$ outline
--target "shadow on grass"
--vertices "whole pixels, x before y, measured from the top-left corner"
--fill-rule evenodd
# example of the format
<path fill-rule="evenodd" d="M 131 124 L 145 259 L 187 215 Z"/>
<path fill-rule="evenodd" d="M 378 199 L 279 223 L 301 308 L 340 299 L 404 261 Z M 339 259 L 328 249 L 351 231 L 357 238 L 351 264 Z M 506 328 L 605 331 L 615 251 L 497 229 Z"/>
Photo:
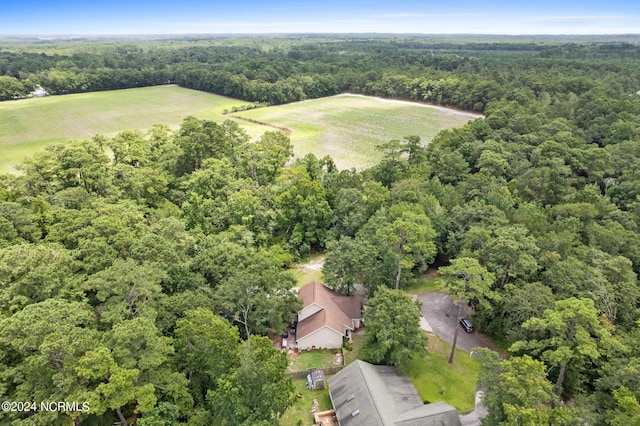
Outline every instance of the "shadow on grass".
<path fill-rule="evenodd" d="M 418 356 L 413 359 L 408 371 L 409 376 L 423 401 L 430 402 L 443 401 L 453 406 L 462 414 L 470 413 L 475 407 L 475 399 L 476 385 L 480 368 L 480 361 L 461 350 L 456 350 L 454 364 L 449 364 L 448 360 L 451 349 L 450 344 L 433 335 L 429 335 L 429 353 L 423 356 Z"/>
<path fill-rule="evenodd" d="M 353 342 L 343 349 L 345 364 L 346 365 L 351 363 L 357 359 L 361 359 L 360 354 L 364 341 L 364 335 L 354 335 L 352 338 Z"/>
<path fill-rule="evenodd" d="M 437 276 L 430 276 L 420 275 L 414 279 L 414 284 L 404 290 L 407 294 L 415 294 L 415 295 L 427 292 L 445 292 L 445 286 L 442 278 Z"/>

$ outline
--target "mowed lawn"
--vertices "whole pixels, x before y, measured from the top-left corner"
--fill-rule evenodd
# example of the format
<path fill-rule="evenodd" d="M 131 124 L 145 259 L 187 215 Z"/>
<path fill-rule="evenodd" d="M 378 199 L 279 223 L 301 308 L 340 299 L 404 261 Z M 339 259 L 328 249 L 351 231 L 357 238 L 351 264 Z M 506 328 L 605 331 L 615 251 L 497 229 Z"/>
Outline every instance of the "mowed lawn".
<path fill-rule="evenodd" d="M 481 362 L 461 349 L 457 349 L 453 364 L 449 364 L 448 360 L 452 346 L 436 336 L 430 335 L 429 340 L 429 353 L 422 358 L 418 357 L 414 358 L 408 370 L 408 374 L 422 399 L 429 402 L 444 401 L 456 408 L 460 414 L 466 414 L 474 410 L 476 386 L 480 369 Z"/>
<path fill-rule="evenodd" d="M 296 395 L 302 394 L 296 398 L 293 405 L 287 409 L 278 422 L 281 426 L 297 426 L 299 425 L 308 426 L 313 424 L 314 418 L 312 410 L 314 399 L 318 400 L 318 405 L 319 411 L 323 411 L 333 409 L 327 386 L 322 390 L 308 390 L 306 387 L 306 379 L 298 379 L 293 381 L 295 391 Z M 328 377 L 325 379 L 328 381 Z"/>
<path fill-rule="evenodd" d="M 418 135 L 426 146 L 438 132 L 444 129 L 461 126 L 478 115 L 464 113 L 415 103 L 401 102 L 355 95 L 340 95 L 330 97 L 240 112 L 234 115 L 288 128 L 296 156 L 302 156 L 310 152 L 319 157 L 330 155 L 340 169 L 348 169 L 354 167 L 361 169 L 374 165 L 382 158 L 382 154 L 376 150 L 375 146 L 393 139 L 399 139 L 411 135 Z M 268 130 L 268 126 L 261 126 Z"/>
<path fill-rule="evenodd" d="M 12 170 L 15 165 L 46 145 L 63 142 L 73 139 L 89 138 L 97 134 L 112 136 L 124 130 L 146 130 L 156 123 L 166 124 L 173 128 L 177 128 L 185 117 L 190 115 L 222 122 L 226 117 L 222 114 L 223 110 L 249 103 L 248 102 L 184 88 L 173 85 L 140 88 L 28 99 L 16 101 L 0 102 L 0 173 Z"/>

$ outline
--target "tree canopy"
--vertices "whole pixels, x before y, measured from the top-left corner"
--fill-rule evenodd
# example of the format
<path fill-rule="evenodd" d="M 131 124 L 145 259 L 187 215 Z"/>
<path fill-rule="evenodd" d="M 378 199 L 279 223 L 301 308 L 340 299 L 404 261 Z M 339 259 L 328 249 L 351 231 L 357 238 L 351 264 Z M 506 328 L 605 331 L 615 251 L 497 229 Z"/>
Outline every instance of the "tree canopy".
<path fill-rule="evenodd" d="M 0 388 L 7 401 L 27 398 L 92 401 L 90 412 L 7 413 L 6 422 L 48 424 L 246 424 L 274 421 L 290 403 L 290 383 L 283 376 L 284 359 L 264 337 L 280 331 L 299 307 L 291 290 L 296 282 L 285 269 L 307 253 L 326 251 L 325 278 L 330 287 L 347 294 L 362 290 L 371 298 L 366 320 L 369 360 L 405 366 L 411 349 L 421 347 L 413 332 L 421 311 L 401 293 L 428 267 L 438 267 L 450 291 L 462 300 L 479 300 L 474 326 L 513 350 L 511 360 L 492 364 L 495 375 L 487 379 L 489 415 L 496 423 L 609 424 L 637 422 L 640 383 L 637 352 L 640 311 L 640 148 L 639 46 L 637 36 L 528 38 L 464 36 L 258 37 L 190 37 L 167 40 L 107 40 L 9 41 L 0 50 L 0 100 L 12 102 L 40 85 L 53 95 L 171 83 L 234 97 L 262 106 L 349 92 L 450 106 L 484 114 L 461 127 L 442 131 L 427 146 L 396 122 L 397 137 L 379 146 L 383 161 L 367 170 L 338 170 L 330 158 L 303 154 L 294 159 L 288 134 L 270 131 L 253 141 L 238 124 L 188 117 L 177 130 L 160 124 L 146 131 L 133 130 L 48 146 L 23 163 L 18 174 L 0 176 Z M 229 355 L 222 360 L 207 357 L 211 348 Z"/>

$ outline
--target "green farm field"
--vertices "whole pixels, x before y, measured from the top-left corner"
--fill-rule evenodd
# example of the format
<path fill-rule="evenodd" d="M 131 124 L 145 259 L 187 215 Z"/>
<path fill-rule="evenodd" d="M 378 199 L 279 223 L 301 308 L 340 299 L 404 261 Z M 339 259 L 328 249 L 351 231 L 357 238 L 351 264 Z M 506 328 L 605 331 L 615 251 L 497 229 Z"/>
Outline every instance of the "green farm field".
<path fill-rule="evenodd" d="M 299 102 L 283 105 L 240 112 L 233 115 L 291 129 L 290 135 L 296 156 L 302 156 L 310 152 L 319 157 L 330 155 L 341 170 L 353 167 L 361 169 L 375 165 L 382 157 L 381 153 L 375 150 L 375 146 L 393 139 L 399 139 L 411 135 L 418 135 L 426 146 L 438 132 L 444 129 L 461 126 L 479 115 L 415 103 L 396 101 L 356 95 L 339 95 L 330 97 Z M 266 126 L 262 126 L 266 130 L 270 129 Z"/>
<path fill-rule="evenodd" d="M 0 102 L 0 172 L 10 171 L 26 157 L 47 145 L 74 139 L 88 138 L 98 134 L 112 136 L 124 130 L 146 130 L 156 123 L 166 124 L 173 128 L 177 128 L 185 117 L 191 115 L 216 121 L 224 121 L 223 110 L 249 103 L 244 101 L 183 88 L 172 85 L 141 88 L 27 99 L 23 100 Z"/>
<path fill-rule="evenodd" d="M 356 168 L 361 169 L 375 165 L 381 158 L 381 153 L 374 148 L 378 144 L 410 135 L 419 135 L 425 145 L 441 130 L 462 125 L 477 115 L 413 103 L 394 101 L 354 95 L 342 95 L 223 115 L 225 110 L 248 104 L 249 102 L 169 85 L 142 88 L 38 98 L 0 103 L 0 173 L 14 171 L 16 165 L 46 145 L 99 135 L 112 136 L 124 130 L 146 130 L 156 123 L 166 124 L 176 130 L 185 117 L 190 115 L 219 122 L 228 119 L 237 121 L 254 140 L 266 131 L 275 130 L 270 125 L 290 129 L 290 134 L 296 157 L 310 152 L 319 157 L 330 155 L 340 169 Z M 246 119 L 269 123 L 261 126 Z"/>

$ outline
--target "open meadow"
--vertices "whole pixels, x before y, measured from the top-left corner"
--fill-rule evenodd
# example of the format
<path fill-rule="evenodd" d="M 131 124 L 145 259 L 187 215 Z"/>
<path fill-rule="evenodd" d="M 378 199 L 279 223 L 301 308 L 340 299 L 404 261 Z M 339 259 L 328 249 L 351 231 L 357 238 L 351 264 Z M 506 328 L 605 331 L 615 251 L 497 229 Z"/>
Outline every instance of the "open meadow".
<path fill-rule="evenodd" d="M 248 102 L 184 88 L 171 85 L 37 98 L 0 102 L 0 173 L 10 171 L 17 164 L 37 150 L 47 145 L 74 139 L 88 138 L 100 133 L 108 137 L 125 130 L 146 130 L 156 123 L 166 124 L 173 128 L 177 128 L 185 117 L 191 115 L 216 121 L 224 121 L 223 110 L 249 103 Z"/>
<path fill-rule="evenodd" d="M 419 135 L 425 145 L 441 130 L 462 125 L 477 115 L 414 103 L 394 101 L 355 95 L 342 95 L 234 113 L 222 114 L 227 110 L 249 104 L 248 102 L 170 85 L 160 86 L 0 102 L 0 173 L 10 171 L 26 157 L 47 145 L 74 139 L 88 138 L 99 133 L 110 137 L 123 130 L 146 130 L 156 123 L 166 124 L 175 129 L 187 115 L 220 122 L 226 119 L 236 120 L 254 140 L 262 134 L 277 127 L 289 129 L 296 157 L 310 152 L 319 157 L 330 155 L 340 169 L 356 168 L 361 169 L 375 165 L 382 157 L 374 146 L 393 139 L 400 139 L 409 135 Z M 270 124 L 261 125 L 246 119 Z"/>
<path fill-rule="evenodd" d="M 234 115 L 291 129 L 290 137 L 293 143 L 295 155 L 300 156 L 310 152 L 319 157 L 330 155 L 340 169 L 351 168 L 364 169 L 377 163 L 382 157 L 381 153 L 375 150 L 375 146 L 393 139 L 399 139 L 411 135 L 419 135 L 425 146 L 440 131 L 448 128 L 459 127 L 479 115 L 416 103 L 396 101 L 356 95 L 341 95 L 246 111 Z M 266 130 L 270 129 L 266 126 L 262 126 Z"/>

